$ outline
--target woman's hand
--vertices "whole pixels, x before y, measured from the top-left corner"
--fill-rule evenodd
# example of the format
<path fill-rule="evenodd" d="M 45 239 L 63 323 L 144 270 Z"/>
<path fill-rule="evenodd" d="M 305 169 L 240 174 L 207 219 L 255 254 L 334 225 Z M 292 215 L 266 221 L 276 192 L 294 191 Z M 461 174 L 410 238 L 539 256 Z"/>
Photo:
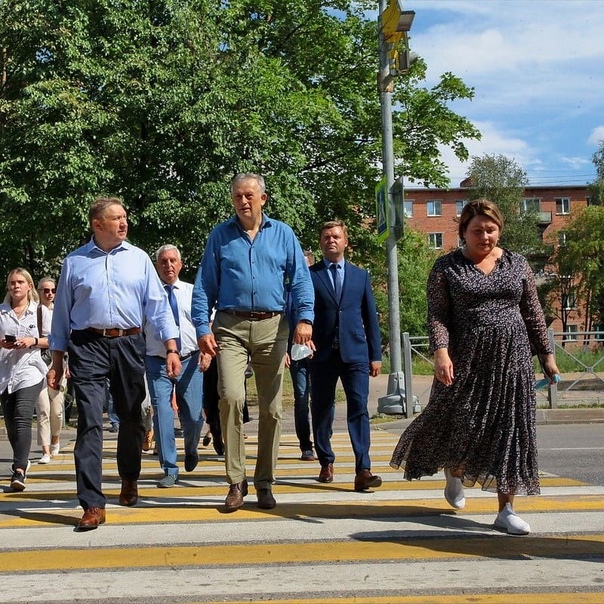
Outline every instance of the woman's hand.
<path fill-rule="evenodd" d="M 453 364 L 446 348 L 435 350 L 434 357 L 434 365 L 435 377 L 440 381 L 447 386 L 453 385 L 454 376 Z"/>
<path fill-rule="evenodd" d="M 556 364 L 554 354 L 549 355 L 540 355 L 540 357 L 545 375 L 550 379 L 550 383 L 554 384 L 555 380 L 554 376 L 561 374 Z"/>

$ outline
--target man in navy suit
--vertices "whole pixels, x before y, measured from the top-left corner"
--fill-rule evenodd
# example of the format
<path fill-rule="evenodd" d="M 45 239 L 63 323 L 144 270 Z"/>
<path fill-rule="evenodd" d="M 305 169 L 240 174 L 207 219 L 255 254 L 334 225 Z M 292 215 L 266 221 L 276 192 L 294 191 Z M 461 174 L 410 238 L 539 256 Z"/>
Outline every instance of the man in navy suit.
<path fill-rule="evenodd" d="M 320 245 L 324 259 L 310 267 L 315 296 L 314 343 L 316 350 L 310 362 L 312 421 L 316 452 L 321 466 L 318 482 L 332 482 L 335 456 L 330 444 L 335 408 L 335 394 L 337 381 L 340 377 L 346 395 L 348 428 L 355 459 L 355 490 L 360 491 L 381 486 L 381 478 L 372 474 L 369 454 L 370 442 L 370 427 L 368 410 L 369 376 L 375 377 L 381 372 L 381 342 L 375 302 L 368 272 L 344 260 L 344 254 L 348 245 L 347 228 L 343 221 L 329 221 L 320 228 Z"/>

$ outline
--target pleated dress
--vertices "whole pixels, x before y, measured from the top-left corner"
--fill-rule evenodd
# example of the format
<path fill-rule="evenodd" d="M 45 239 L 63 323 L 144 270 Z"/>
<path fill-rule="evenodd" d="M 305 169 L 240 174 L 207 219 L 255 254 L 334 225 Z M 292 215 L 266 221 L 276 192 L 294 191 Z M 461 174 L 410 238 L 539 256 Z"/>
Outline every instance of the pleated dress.
<path fill-rule="evenodd" d="M 434 378 L 429 401 L 422 413 L 404 431 L 393 453 L 390 466 L 404 469 L 404 477 L 410 480 L 432 475 L 445 467 L 463 470 L 463 486 L 473 486 L 478 482 L 484 491 L 499 491 L 506 494 L 540 494 L 539 484 L 535 417 L 536 405 L 532 353 L 552 354 L 544 317 L 538 298 L 534 276 L 525 258 L 519 254 L 505 250 L 490 274 L 484 273 L 458 249 L 437 259 L 428 279 L 428 323 L 431 351 L 447 347 L 453 364 L 454 382 L 449 387 Z"/>

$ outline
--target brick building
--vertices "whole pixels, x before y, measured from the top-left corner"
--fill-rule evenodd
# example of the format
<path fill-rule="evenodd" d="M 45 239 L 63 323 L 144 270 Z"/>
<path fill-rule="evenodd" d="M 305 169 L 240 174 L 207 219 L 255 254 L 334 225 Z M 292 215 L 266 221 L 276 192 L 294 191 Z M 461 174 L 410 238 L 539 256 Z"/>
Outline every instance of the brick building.
<path fill-rule="evenodd" d="M 406 228 L 425 233 L 430 247 L 447 252 L 459 246 L 457 220 L 467 200 L 468 189 L 461 186 L 457 188 L 443 189 L 405 189 L 404 211 Z M 520 210 L 537 211 L 539 219 L 539 226 L 544 240 L 555 245 L 563 242 L 565 225 L 568 221 L 569 215 L 573 210 L 588 205 L 588 194 L 586 186 L 535 186 L 525 188 Z M 567 329 L 571 341 L 572 333 L 583 330 L 581 313 L 569 306 L 570 296 L 566 296 L 567 300 L 565 308 L 561 308 L 561 304 L 554 302 L 558 316 L 564 311 L 568 316 Z M 559 318 L 552 318 L 551 327 L 556 331 L 562 331 L 562 324 Z"/>

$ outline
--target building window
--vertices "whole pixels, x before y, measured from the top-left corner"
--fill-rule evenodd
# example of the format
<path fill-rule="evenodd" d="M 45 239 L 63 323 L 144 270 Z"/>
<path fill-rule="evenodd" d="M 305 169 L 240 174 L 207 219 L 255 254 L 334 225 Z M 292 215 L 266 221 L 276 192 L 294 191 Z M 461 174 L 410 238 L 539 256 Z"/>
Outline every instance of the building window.
<path fill-rule="evenodd" d="M 429 247 L 436 249 L 443 249 L 443 233 L 429 233 L 428 236 Z"/>
<path fill-rule="evenodd" d="M 571 202 L 570 198 L 555 198 L 556 206 L 556 215 L 566 215 L 570 214 L 570 208 Z"/>
<path fill-rule="evenodd" d="M 571 310 L 576 309 L 576 298 L 575 293 L 571 291 L 567 293 L 562 294 L 561 299 L 561 306 L 563 310 Z"/>
<path fill-rule="evenodd" d="M 463 209 L 468 202 L 468 200 L 456 200 L 456 217 L 460 217 Z"/>
<path fill-rule="evenodd" d="M 413 216 L 413 205 L 414 201 L 413 200 L 405 199 L 404 202 L 404 214 L 405 218 L 412 218 Z"/>
<path fill-rule="evenodd" d="M 566 245 L 567 241 L 567 235 L 565 231 L 559 231 L 557 234 L 558 239 L 558 243 L 561 247 L 562 246 Z"/>
<path fill-rule="evenodd" d="M 565 328 L 563 337 L 563 341 L 577 341 L 578 325 L 574 324 L 567 324 Z"/>
<path fill-rule="evenodd" d="M 427 216 L 442 216 L 442 200 L 428 200 L 427 203 Z"/>
<path fill-rule="evenodd" d="M 540 213 L 540 206 L 541 200 L 538 198 L 526 198 L 521 201 L 520 209 L 522 213 Z"/>

